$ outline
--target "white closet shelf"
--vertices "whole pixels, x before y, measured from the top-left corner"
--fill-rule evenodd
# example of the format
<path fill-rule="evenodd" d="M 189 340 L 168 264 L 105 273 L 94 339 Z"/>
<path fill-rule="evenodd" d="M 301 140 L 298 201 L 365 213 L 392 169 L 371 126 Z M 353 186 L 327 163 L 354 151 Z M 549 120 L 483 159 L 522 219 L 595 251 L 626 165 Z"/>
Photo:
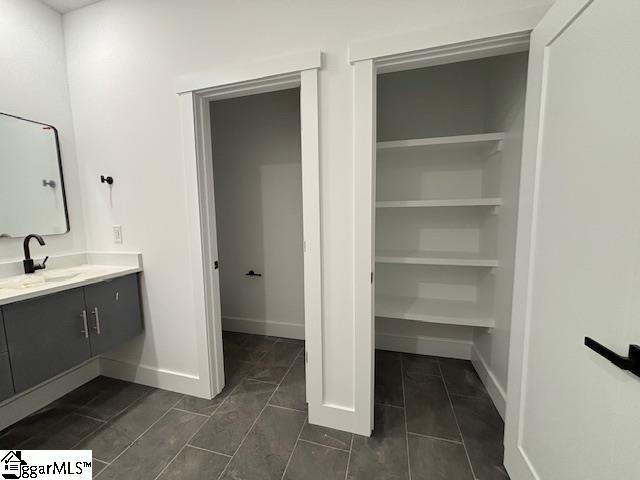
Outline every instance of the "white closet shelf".
<path fill-rule="evenodd" d="M 377 142 L 377 150 L 383 150 L 403 148 L 416 148 L 447 145 L 459 145 L 466 144 L 469 146 L 480 146 L 492 142 L 498 142 L 504 140 L 505 134 L 501 132 L 493 133 L 439 137 L 424 138 L 392 141 Z"/>
<path fill-rule="evenodd" d="M 375 316 L 379 317 L 392 318 L 432 323 L 479 327 L 493 328 L 495 323 L 493 318 L 483 315 L 475 302 L 430 299 L 396 296 L 376 295 Z"/>
<path fill-rule="evenodd" d="M 375 261 L 379 263 L 404 264 L 430 265 L 453 266 L 484 267 L 494 268 L 498 266 L 498 260 L 478 253 L 456 252 L 430 251 L 398 251 L 380 250 L 376 252 Z"/>
<path fill-rule="evenodd" d="M 386 208 L 429 207 L 456 207 L 479 206 L 499 206 L 503 203 L 501 198 L 468 198 L 464 199 L 453 199 L 431 200 L 417 200 L 395 201 L 376 201 L 376 208 Z"/>

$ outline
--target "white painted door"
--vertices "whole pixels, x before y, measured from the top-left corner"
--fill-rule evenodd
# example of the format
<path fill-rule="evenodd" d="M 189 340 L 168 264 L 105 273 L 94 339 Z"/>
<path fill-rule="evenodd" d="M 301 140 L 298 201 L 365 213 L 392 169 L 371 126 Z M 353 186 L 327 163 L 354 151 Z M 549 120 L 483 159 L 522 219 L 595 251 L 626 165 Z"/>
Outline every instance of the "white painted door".
<path fill-rule="evenodd" d="M 587 335 L 625 357 L 631 343 L 640 344 L 640 0 L 559 0 L 532 34 L 517 254 L 505 445 L 505 464 L 513 480 L 612 480 L 637 478 L 640 474 L 640 378 L 622 370 L 584 345 Z"/>

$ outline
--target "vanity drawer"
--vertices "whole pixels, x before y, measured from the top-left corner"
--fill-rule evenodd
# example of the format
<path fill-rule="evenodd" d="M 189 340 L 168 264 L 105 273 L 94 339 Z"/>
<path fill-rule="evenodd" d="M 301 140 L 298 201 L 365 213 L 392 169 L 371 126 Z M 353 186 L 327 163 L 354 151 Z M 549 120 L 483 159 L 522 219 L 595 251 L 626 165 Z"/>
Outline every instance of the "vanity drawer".
<path fill-rule="evenodd" d="M 15 393 L 12 378 L 10 366 L 9 357 L 7 352 L 3 353 L 0 353 L 0 401 L 10 397 Z"/>

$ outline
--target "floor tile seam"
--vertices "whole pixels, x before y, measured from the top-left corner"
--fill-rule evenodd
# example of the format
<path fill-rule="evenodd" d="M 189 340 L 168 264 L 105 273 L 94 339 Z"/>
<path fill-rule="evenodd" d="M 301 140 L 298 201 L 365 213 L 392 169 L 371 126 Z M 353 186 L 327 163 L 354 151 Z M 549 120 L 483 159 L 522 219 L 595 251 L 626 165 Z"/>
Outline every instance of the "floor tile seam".
<path fill-rule="evenodd" d="M 355 439 L 355 435 L 352 434 L 349 450 L 349 452 L 346 469 L 345 472 L 345 479 L 343 480 L 347 480 L 349 473 L 350 464 L 352 455 L 354 439 Z"/>
<path fill-rule="evenodd" d="M 408 425 L 406 408 L 403 407 L 403 414 L 405 430 L 405 443 L 407 455 L 407 462 L 408 474 L 409 480 L 412 480 L 411 465 L 410 453 L 409 448 Z M 400 365 L 401 381 L 403 401 L 403 405 L 406 406 L 405 384 L 404 379 L 404 360 L 403 356 L 400 356 Z"/>
<path fill-rule="evenodd" d="M 442 371 L 442 367 L 439 361 L 438 365 L 443 375 L 443 381 L 445 389 L 450 406 L 460 437 L 464 450 L 471 472 L 473 478 L 476 479 L 475 471 L 469 455 L 465 440 L 453 405 L 447 384 L 447 382 Z"/>
<path fill-rule="evenodd" d="M 299 437 L 298 442 L 303 442 L 322 447 L 346 453 L 350 452 L 348 451 L 350 450 L 337 447 L 327 445 L 314 441 Z"/>
<path fill-rule="evenodd" d="M 285 476 L 290 464 L 296 449 L 299 443 L 300 439 L 300 437 L 304 428 L 304 427 L 308 420 L 308 415 L 305 415 L 305 418 L 299 430 L 298 435 L 295 442 L 294 443 L 287 462 L 284 469 L 280 480 L 283 480 Z"/>
<path fill-rule="evenodd" d="M 220 452 L 209 449 L 191 444 L 187 442 L 184 447 L 188 447 L 200 450 L 218 455 L 225 456 L 223 457 L 231 458 L 231 456 Z"/>
<path fill-rule="evenodd" d="M 292 363 L 287 371 L 283 376 L 281 380 L 275 387 L 271 395 L 270 395 L 262 409 L 254 421 L 241 441 L 239 445 L 233 454 L 232 457 L 218 477 L 218 480 L 220 480 L 227 471 L 228 467 L 235 457 L 250 434 L 253 430 L 258 421 L 262 416 L 265 410 L 269 405 L 273 397 L 293 366 L 293 361 Z"/>
<path fill-rule="evenodd" d="M 202 423 L 187 440 L 182 446 L 179 450 L 163 468 L 153 480 L 157 480 L 166 470 L 187 446 L 198 448 L 194 446 L 190 445 L 190 443 L 198 432 L 199 432 L 208 421 L 208 420 L 220 407 L 224 401 L 218 405 L 214 411 L 211 416 L 209 416 L 183 410 L 176 408 L 177 403 L 171 410 L 181 411 L 185 413 L 193 414 L 207 418 Z M 229 462 L 232 458 L 227 455 L 226 454 L 225 457 L 229 457 Z M 209 451 L 208 449 L 200 448 L 202 450 Z M 228 395 L 230 396 L 233 391 Z M 218 453 L 217 451 L 212 453 Z"/>
<path fill-rule="evenodd" d="M 102 424 L 80 439 L 72 448 L 75 448 L 83 442 L 92 435 L 102 428 L 108 427 L 112 425 L 118 417 L 128 410 L 144 400 L 148 395 L 144 395 L 117 414 L 112 416 L 109 420 L 102 420 L 95 418 L 89 416 L 83 415 L 89 418 L 101 421 Z M 175 405 L 184 399 L 186 395 L 181 395 L 178 401 Z M 173 408 L 169 407 L 161 416 L 163 416 Z M 150 393 L 155 390 L 160 390 L 158 389 L 154 389 L 149 392 Z M 105 461 L 95 457 L 103 462 Z"/>
<path fill-rule="evenodd" d="M 184 396 L 176 402 L 171 407 L 146 429 L 138 436 L 119 454 L 115 457 L 109 465 L 114 463 L 127 451 L 141 438 L 152 428 L 159 422 L 182 400 Z M 99 475 L 99 476 L 107 470 L 106 466 Z"/>
<path fill-rule="evenodd" d="M 431 435 L 424 434 L 416 432 L 411 432 L 411 431 L 407 434 L 412 436 L 419 437 L 434 440 L 450 443 L 456 445 L 463 446 L 463 442 L 444 438 Z"/>
<path fill-rule="evenodd" d="M 286 407 L 269 403 L 269 405 L 268 406 L 285 410 L 293 411 L 295 412 L 307 414 L 307 411 L 293 408 L 289 407 Z"/>
<path fill-rule="evenodd" d="M 106 423 L 116 418 L 132 407 L 140 402 L 154 391 L 159 389 L 153 388 L 147 391 L 142 393 L 139 397 L 137 397 L 131 402 L 126 406 L 112 415 L 102 421 Z M 81 414 L 90 418 L 95 418 L 84 414 Z M 91 402 L 89 402 L 83 406 L 86 407 Z M 78 413 L 77 411 L 73 413 Z M 78 407 L 81 408 L 83 407 Z"/>
<path fill-rule="evenodd" d="M 170 409 L 172 410 L 179 411 L 179 412 L 188 413 L 204 417 L 209 418 L 210 418 L 210 415 L 205 414 L 188 410 L 186 409 L 175 407 L 174 407 Z"/>

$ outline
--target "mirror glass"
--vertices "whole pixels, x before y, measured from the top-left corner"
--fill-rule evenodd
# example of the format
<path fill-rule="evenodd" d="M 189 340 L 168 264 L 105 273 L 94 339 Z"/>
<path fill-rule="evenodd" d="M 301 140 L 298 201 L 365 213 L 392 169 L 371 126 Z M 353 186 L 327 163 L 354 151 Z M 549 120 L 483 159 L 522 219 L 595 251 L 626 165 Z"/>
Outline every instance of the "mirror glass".
<path fill-rule="evenodd" d="M 46 235 L 65 233 L 69 231 L 69 226 L 63 179 L 57 129 L 53 126 L 2 113 L 0 113 L 0 237 L 23 237 L 31 233 Z"/>

